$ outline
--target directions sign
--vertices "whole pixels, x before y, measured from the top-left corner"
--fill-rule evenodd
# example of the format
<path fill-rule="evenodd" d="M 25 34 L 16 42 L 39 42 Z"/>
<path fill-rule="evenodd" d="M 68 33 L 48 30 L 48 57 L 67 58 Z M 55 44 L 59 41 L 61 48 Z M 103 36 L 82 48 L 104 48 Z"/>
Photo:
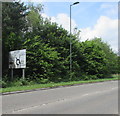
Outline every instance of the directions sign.
<path fill-rule="evenodd" d="M 22 49 L 24 50 L 20 50 L 10 51 L 9 54 L 9 68 L 26 68 L 26 49 Z"/>

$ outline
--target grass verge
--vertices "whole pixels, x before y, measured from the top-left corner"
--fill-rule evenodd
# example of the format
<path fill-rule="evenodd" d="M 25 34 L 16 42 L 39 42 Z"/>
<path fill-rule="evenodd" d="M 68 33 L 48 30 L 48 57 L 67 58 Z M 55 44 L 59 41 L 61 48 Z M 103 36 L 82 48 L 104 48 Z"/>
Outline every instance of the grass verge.
<path fill-rule="evenodd" d="M 116 75 L 112 77 L 114 78 L 110 78 L 102 79 L 94 80 L 80 81 L 74 81 L 68 82 L 54 83 L 42 84 L 38 84 L 26 86 L 11 87 L 6 88 L 2 88 L 0 89 L 0 93 L 11 92 L 17 91 L 30 90 L 42 88 L 56 87 L 63 86 L 73 85 L 80 84 L 88 83 L 101 82 L 105 81 L 118 80 L 118 75 L 116 76 Z"/>

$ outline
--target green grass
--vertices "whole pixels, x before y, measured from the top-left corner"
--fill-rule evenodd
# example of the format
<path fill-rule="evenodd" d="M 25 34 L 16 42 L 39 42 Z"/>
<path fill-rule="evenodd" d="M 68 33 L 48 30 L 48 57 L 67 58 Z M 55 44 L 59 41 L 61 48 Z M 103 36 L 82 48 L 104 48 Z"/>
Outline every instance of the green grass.
<path fill-rule="evenodd" d="M 30 90 L 41 88 L 55 87 L 62 86 L 71 85 L 80 84 L 89 83 L 100 82 L 114 80 L 118 80 L 118 75 L 113 75 L 113 78 L 109 78 L 103 79 L 94 80 L 80 81 L 75 81 L 67 82 L 55 83 L 41 84 L 37 84 L 26 86 L 20 86 L 18 87 L 14 86 L 16 87 L 12 87 L 4 88 L 0 89 L 0 93 L 11 92 L 15 91 Z"/>

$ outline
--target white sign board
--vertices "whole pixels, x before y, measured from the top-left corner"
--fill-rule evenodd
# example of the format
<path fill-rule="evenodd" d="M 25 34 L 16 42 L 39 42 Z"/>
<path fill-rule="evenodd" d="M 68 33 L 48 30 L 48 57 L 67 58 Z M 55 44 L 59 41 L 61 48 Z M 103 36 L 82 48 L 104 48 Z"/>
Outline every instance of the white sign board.
<path fill-rule="evenodd" d="M 24 50 L 20 50 L 10 51 L 9 54 L 9 68 L 26 68 L 26 49 L 22 49 Z"/>

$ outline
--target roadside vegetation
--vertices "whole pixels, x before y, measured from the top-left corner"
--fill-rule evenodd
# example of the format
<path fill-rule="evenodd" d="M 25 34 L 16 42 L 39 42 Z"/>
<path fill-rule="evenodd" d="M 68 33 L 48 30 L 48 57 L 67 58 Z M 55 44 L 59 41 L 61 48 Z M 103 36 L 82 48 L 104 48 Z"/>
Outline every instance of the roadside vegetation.
<path fill-rule="evenodd" d="M 94 80 L 90 80 L 82 81 L 84 80 L 80 81 L 75 81 L 63 82 L 55 83 L 53 82 L 45 84 L 37 84 L 33 83 L 35 84 L 31 83 L 27 83 L 27 86 L 26 84 L 19 81 L 19 82 L 16 83 L 20 83 L 13 86 L 5 88 L 3 88 L 0 90 L 0 94 L 2 92 L 3 93 L 10 92 L 19 91 L 32 90 L 36 90 L 42 88 L 42 89 L 49 88 L 54 88 L 64 86 L 70 86 L 83 84 L 92 83 L 100 82 L 111 81 L 120 79 L 120 76 L 119 75 L 114 75 L 110 78 L 100 79 Z M 119 76 L 119 78 L 117 77 Z"/>
<path fill-rule="evenodd" d="M 113 74 L 120 74 L 120 56 L 113 51 L 108 44 L 102 41 L 102 38 L 94 38 L 91 40 L 86 40 L 85 42 L 81 42 L 79 38 L 80 38 L 80 30 L 77 30 L 77 33 L 71 35 L 72 40 L 72 73 L 70 73 L 69 65 L 70 55 L 69 51 L 70 41 L 70 36 L 69 32 L 57 24 L 52 22 L 48 19 L 43 18 L 41 14 L 44 8 L 41 4 L 36 5 L 32 4 L 24 5 L 24 3 L 16 2 L 8 3 L 10 2 L 4 2 L 2 8 L 2 25 L 3 30 L 2 34 L 3 46 L 2 50 L 3 50 L 2 58 L 3 74 L 2 80 L 0 82 L 3 88 L 3 92 L 19 90 L 24 90 L 37 88 L 67 85 L 78 84 L 85 82 L 93 82 L 105 80 L 113 80 L 118 78 L 114 77 L 113 79 Z M 22 49 L 27 49 L 27 62 L 26 75 L 25 80 L 21 79 L 21 69 L 15 69 L 14 72 L 14 78 L 15 79 L 11 80 L 10 75 L 10 69 L 8 68 L 9 64 L 9 51 L 19 50 Z"/>

